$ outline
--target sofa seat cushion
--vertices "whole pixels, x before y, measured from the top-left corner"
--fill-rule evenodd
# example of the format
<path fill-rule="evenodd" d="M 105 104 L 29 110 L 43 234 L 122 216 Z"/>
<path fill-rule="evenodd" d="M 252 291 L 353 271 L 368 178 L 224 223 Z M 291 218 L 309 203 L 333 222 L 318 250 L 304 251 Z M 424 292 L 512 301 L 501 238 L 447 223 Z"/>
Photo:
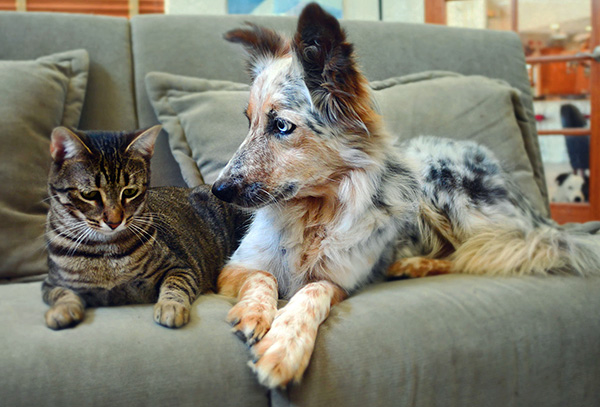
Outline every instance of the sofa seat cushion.
<path fill-rule="evenodd" d="M 411 280 L 404 280 L 373 285 L 332 308 L 330 315 L 320 329 L 312 358 L 301 384 L 273 394 L 273 406 L 425 406 L 430 407 L 505 406 L 599 406 L 600 395 L 596 387 L 600 381 L 600 319 L 596 316 L 600 303 L 600 278 L 553 277 L 497 278 L 460 275 L 450 275 Z"/>
<path fill-rule="evenodd" d="M 50 134 L 55 126 L 78 127 L 84 101 L 88 75 L 89 58 L 86 50 L 74 50 L 25 61 L 0 60 L 0 183 L 2 190 L 0 200 L 0 279 L 24 277 L 42 274 L 47 272 L 44 233 L 44 227 L 48 208 L 47 197 L 47 177 L 51 162 L 50 149 Z"/>
<path fill-rule="evenodd" d="M 153 320 L 153 305 L 142 305 L 88 309 L 85 320 L 73 329 L 54 331 L 45 326 L 43 317 L 48 307 L 42 302 L 40 283 L 0 284 L 0 341 L 0 365 L 5 373 L 0 383 L 1 405 L 12 406 L 69 406 L 88 405 L 117 407 L 144 406 L 268 406 L 267 390 L 259 386 L 246 364 L 249 356 L 246 347 L 231 332 L 231 327 L 224 321 L 231 304 L 229 300 L 217 295 L 202 295 L 193 305 L 190 324 L 180 329 L 173 330 L 159 326 Z"/>
<path fill-rule="evenodd" d="M 548 214 L 544 199 L 536 181 L 532 164 L 525 148 L 525 143 L 532 135 L 520 92 L 505 82 L 478 76 L 465 76 L 449 72 L 430 71 L 371 83 L 375 100 L 383 116 L 384 123 L 391 134 L 403 140 L 423 135 L 446 137 L 459 140 L 474 140 L 488 147 L 495 152 L 506 170 L 541 214 Z M 246 136 L 247 120 L 242 113 L 249 99 L 249 85 L 153 72 L 146 76 L 147 91 L 156 113 L 168 134 L 172 153 L 179 165 L 184 179 L 190 187 L 203 182 L 212 183 Z"/>
<path fill-rule="evenodd" d="M 599 350 L 600 324 L 595 311 L 600 305 L 600 279 L 557 277 L 498 278 L 458 275 L 375 283 L 336 306 L 319 330 L 315 350 L 301 384 L 271 393 L 271 406 L 395 406 L 400 405 L 457 407 L 470 406 L 600 406 L 600 394 L 595 390 L 600 379 Z M 89 309 L 85 322 L 72 329 L 56 332 L 45 327 L 42 316 L 47 307 L 41 300 L 39 283 L 0 285 L 0 343 L 4 344 L 0 364 L 8 374 L 0 384 L 0 392 L 6 405 L 79 405 L 86 399 L 86 404 L 118 406 L 151 405 L 268 405 L 267 391 L 259 385 L 246 364 L 251 355 L 223 320 L 232 302 L 219 295 L 203 295 L 194 303 L 190 325 L 175 331 L 158 326 L 151 320 L 152 305 L 143 305 Z"/>

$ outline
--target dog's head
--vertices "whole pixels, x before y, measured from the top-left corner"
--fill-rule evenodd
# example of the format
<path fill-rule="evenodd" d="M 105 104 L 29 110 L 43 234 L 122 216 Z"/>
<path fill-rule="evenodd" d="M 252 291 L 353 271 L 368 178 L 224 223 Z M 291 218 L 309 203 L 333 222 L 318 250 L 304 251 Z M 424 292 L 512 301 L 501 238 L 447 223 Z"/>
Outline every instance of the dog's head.
<path fill-rule="evenodd" d="M 583 176 L 570 173 L 562 173 L 557 176 L 555 180 L 557 187 L 556 191 L 553 197 L 553 201 L 562 202 L 585 202 L 589 201 L 589 178 L 585 175 Z"/>
<path fill-rule="evenodd" d="M 299 18 L 297 29 L 293 39 L 288 39 L 269 29 L 254 25 L 230 31 L 224 37 L 229 41 L 241 44 L 248 54 L 247 65 L 252 81 L 249 100 L 245 113 L 250 124 L 247 137 L 222 172 L 212 188 L 214 194 L 223 200 L 247 207 L 258 207 L 296 197 L 317 195 L 331 187 L 331 182 L 350 168 L 372 165 L 372 155 L 377 152 L 377 132 L 380 119 L 373 110 L 366 80 L 357 68 L 353 54 L 353 46 L 346 41 L 346 35 L 335 18 L 314 3 L 306 6 Z"/>

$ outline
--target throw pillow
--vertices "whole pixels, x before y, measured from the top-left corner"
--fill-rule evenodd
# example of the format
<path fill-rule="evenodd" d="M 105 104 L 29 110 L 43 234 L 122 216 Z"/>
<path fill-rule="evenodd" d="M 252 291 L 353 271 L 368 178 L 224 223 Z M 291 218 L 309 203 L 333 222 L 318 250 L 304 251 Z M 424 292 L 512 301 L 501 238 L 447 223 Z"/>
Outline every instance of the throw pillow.
<path fill-rule="evenodd" d="M 2 188 L 0 201 L 0 278 L 26 277 L 47 272 L 44 232 L 47 209 L 47 176 L 51 160 L 49 150 L 51 130 L 60 125 L 74 127 L 78 125 L 86 90 L 89 60 L 86 50 L 75 50 L 42 57 L 32 61 L 14 61 L 0 60 L 0 169 L 0 184 Z"/>

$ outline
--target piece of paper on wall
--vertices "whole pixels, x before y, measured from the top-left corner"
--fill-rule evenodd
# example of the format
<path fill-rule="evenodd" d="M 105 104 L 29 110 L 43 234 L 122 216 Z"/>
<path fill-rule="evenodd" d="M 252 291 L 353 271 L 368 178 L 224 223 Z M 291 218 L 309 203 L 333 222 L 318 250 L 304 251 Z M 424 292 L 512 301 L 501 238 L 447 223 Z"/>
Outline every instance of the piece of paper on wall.
<path fill-rule="evenodd" d="M 299 15 L 301 11 L 310 1 L 298 0 L 228 0 L 227 5 L 229 14 L 242 14 L 265 15 L 284 15 L 295 16 Z M 343 0 L 319 0 L 318 3 L 327 11 L 338 19 L 343 17 Z"/>

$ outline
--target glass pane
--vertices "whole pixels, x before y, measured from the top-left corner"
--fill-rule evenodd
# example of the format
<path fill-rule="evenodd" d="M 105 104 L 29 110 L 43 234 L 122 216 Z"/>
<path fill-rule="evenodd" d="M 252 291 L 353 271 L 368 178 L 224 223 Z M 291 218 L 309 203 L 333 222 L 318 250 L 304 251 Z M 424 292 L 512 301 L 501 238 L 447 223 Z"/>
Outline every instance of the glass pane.
<path fill-rule="evenodd" d="M 590 0 L 571 0 L 567 2 L 560 0 L 519 0 L 519 33 L 527 57 L 567 56 L 590 51 L 591 23 L 591 5 Z M 563 63 L 562 62 L 538 64 L 529 67 L 534 97 L 538 98 L 547 97 L 554 98 L 567 95 L 588 97 L 590 86 L 590 61 Z"/>
<path fill-rule="evenodd" d="M 591 23 L 591 0 L 518 0 L 519 33 L 527 57 L 566 56 L 590 51 Z M 559 62 L 528 65 L 538 130 L 581 129 L 589 128 L 590 106 L 590 71 L 591 65 L 589 61 Z M 589 180 L 589 135 L 571 136 L 554 135 L 550 136 L 540 136 L 540 141 L 550 199 L 555 202 L 588 202 Z"/>
<path fill-rule="evenodd" d="M 589 149 L 590 135 L 577 136 L 547 135 L 539 138 L 540 145 L 550 199 L 553 202 L 589 202 Z M 588 127 L 590 105 L 588 100 L 539 100 L 534 102 L 534 108 L 538 125 L 538 130 L 554 130 L 564 128 L 575 129 Z"/>
<path fill-rule="evenodd" d="M 512 28 L 511 23 L 511 0 L 454 0 L 446 2 L 446 11 L 447 25 L 458 27 L 504 30 L 509 30 Z"/>

